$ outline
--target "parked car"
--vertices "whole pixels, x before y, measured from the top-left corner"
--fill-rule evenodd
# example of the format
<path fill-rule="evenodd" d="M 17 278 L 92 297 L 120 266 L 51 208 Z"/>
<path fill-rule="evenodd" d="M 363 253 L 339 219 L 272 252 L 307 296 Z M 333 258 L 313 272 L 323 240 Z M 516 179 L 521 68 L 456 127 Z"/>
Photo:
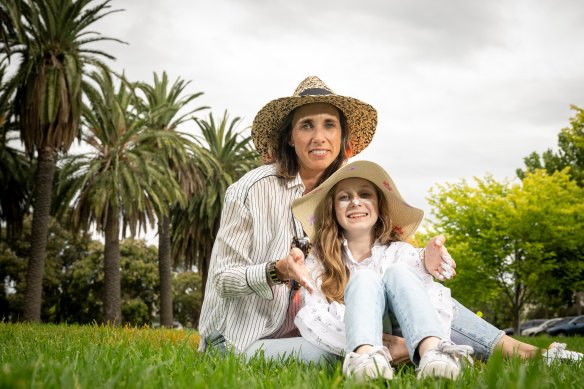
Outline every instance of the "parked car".
<path fill-rule="evenodd" d="M 173 321 L 173 329 L 184 329 L 183 325 L 179 322 L 177 321 Z M 160 328 L 160 322 L 153 322 L 152 324 L 152 328 Z"/>
<path fill-rule="evenodd" d="M 547 329 L 547 333 L 552 336 L 557 336 L 580 335 L 584 335 L 584 315 L 576 317 L 569 321 L 551 327 Z"/>
<path fill-rule="evenodd" d="M 546 321 L 546 319 L 531 319 L 533 320 L 528 320 L 521 323 L 520 324 L 519 333 L 521 334 L 523 330 L 539 325 Z M 511 327 L 509 328 L 505 328 L 504 331 L 507 335 L 514 335 L 515 333 L 514 329 L 515 328 Z"/>
<path fill-rule="evenodd" d="M 573 317 L 567 318 L 569 319 L 558 317 L 560 318 L 556 318 L 550 319 L 545 321 L 539 325 L 532 327 L 524 329 L 521 333 L 522 336 L 536 336 L 541 334 L 545 334 L 547 329 L 554 325 L 558 324 L 562 321 L 570 321 Z"/>

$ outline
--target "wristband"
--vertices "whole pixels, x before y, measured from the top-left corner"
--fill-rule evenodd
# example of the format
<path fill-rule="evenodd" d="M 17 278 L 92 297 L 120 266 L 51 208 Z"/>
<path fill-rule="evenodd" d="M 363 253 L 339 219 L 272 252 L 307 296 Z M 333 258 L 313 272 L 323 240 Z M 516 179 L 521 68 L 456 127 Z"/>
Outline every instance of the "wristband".
<path fill-rule="evenodd" d="M 283 284 L 283 282 L 278 276 L 276 270 L 276 262 L 278 261 L 272 261 L 267 263 L 266 268 L 266 275 L 268 279 L 272 281 L 272 283 L 276 285 Z"/>

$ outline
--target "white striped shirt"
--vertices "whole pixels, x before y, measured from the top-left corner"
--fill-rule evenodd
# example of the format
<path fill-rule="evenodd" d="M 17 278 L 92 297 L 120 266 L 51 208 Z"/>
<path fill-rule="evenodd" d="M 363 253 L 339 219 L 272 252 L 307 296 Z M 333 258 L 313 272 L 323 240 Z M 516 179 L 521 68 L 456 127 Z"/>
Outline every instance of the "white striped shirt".
<path fill-rule="evenodd" d="M 284 285 L 269 286 L 266 276 L 266 266 L 269 261 L 281 259 L 288 255 L 292 238 L 296 231 L 302 231 L 301 225 L 292 217 L 291 206 L 293 200 L 302 196 L 305 188 L 299 175 L 292 181 L 276 177 L 274 165 L 265 165 L 250 171 L 227 189 L 222 213 L 220 226 L 211 256 L 209 272 L 199 326 L 199 333 L 201 337 L 200 350 L 205 349 L 205 338 L 215 331 L 223 335 L 227 343 L 235 347 L 237 351 L 243 351 L 253 342 L 260 339 L 274 336 L 283 325 L 286 318 L 290 295 L 288 286 Z"/>

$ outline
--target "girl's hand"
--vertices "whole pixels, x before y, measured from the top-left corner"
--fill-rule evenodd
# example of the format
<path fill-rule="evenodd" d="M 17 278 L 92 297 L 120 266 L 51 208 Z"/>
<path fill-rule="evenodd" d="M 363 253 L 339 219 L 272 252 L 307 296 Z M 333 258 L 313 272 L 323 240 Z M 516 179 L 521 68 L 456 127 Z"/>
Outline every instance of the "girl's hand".
<path fill-rule="evenodd" d="M 453 278 L 456 274 L 455 267 L 456 269 L 456 264 L 453 258 L 449 255 L 448 251 L 444 245 L 445 241 L 444 236 L 440 235 L 431 239 L 427 244 L 425 249 L 424 264 L 429 273 L 438 279 L 442 281 Z"/>

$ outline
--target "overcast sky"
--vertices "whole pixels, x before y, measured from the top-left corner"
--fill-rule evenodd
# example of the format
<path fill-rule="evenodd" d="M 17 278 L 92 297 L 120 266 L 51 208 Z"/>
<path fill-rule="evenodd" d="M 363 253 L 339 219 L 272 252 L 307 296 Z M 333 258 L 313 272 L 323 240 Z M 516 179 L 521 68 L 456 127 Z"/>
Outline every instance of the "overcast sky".
<path fill-rule="evenodd" d="M 191 80 L 190 91 L 201 91 L 205 94 L 195 101 L 200 105 L 209 105 L 217 118 L 227 109 L 232 117 L 242 116 L 241 130 L 250 126 L 257 111 L 270 100 L 291 95 L 301 80 L 310 75 L 317 75 L 338 94 L 352 96 L 371 104 L 378 110 L 379 122 L 377 132 L 371 145 L 356 158 L 376 161 L 390 172 L 407 201 L 431 214 L 426 199 L 429 188 L 438 183 L 453 182 L 491 173 L 498 179 L 515 176 L 515 169 L 523 166 L 523 158 L 531 152 L 555 148 L 559 129 L 569 126 L 570 104 L 584 107 L 584 4 L 582 0 L 558 1 L 380 0 L 214 0 L 204 1 L 170 0 L 112 0 L 112 6 L 126 11 L 107 16 L 95 28 L 104 35 L 125 40 L 129 45 L 111 43 L 99 46 L 116 57 L 111 67 L 134 80 L 151 81 L 153 72 L 167 71 L 170 77 Z"/>

